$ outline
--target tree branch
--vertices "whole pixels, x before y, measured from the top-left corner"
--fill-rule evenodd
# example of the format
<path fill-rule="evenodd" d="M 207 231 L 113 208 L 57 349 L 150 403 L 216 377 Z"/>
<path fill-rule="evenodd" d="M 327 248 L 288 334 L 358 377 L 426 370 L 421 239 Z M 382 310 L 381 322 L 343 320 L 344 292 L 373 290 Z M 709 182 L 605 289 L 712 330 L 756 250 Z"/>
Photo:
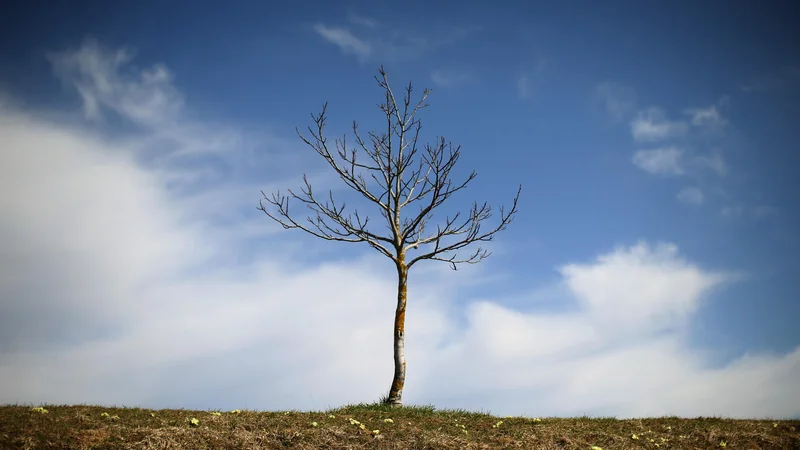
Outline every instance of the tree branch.
<path fill-rule="evenodd" d="M 362 137 L 354 120 L 352 127 L 356 145 L 348 149 L 346 137 L 335 140 L 336 158 L 329 148 L 325 134 L 327 102 L 319 115 L 311 115 L 316 127 L 307 127 L 309 138 L 296 129 L 298 136 L 327 162 L 345 184 L 375 205 L 392 235 L 383 237 L 368 230 L 369 217 L 362 217 L 357 210 L 345 215 L 345 203 L 337 204 L 330 190 L 326 202 L 318 201 L 305 174 L 300 196 L 289 189 L 288 197 L 277 193 L 269 197 L 263 192 L 258 209 L 287 229 L 295 227 L 325 240 L 348 242 L 365 242 L 397 263 L 404 260 L 406 251 L 424 246 L 434 246 L 431 250 L 419 255 L 406 264 L 406 269 L 424 259 L 449 262 L 454 270 L 461 263 L 477 263 L 490 255 L 480 247 L 468 257 L 459 259 L 457 251 L 475 242 L 490 242 L 496 233 L 505 229 L 516 213 L 521 185 L 508 214 L 500 207 L 500 223 L 488 232 L 481 232 L 481 223 L 491 217 L 491 208 L 485 203 L 481 206 L 474 203 L 467 216 L 460 220 L 461 214 L 446 218 L 443 225 L 437 225 L 434 233 L 426 233 L 434 211 L 455 193 L 465 188 L 477 175 L 473 170 L 461 183 L 453 183 L 451 173 L 460 156 L 460 148 L 438 136 L 434 145 L 426 144 L 421 158 L 415 163 L 422 124 L 415 114 L 428 105 L 426 100 L 431 91 L 426 88 L 418 102 L 412 106 L 412 85 L 408 83 L 401 102 L 397 99 L 389 84 L 387 72 L 381 67 L 375 79 L 384 92 L 384 102 L 378 105 L 386 119 L 386 133 L 379 135 L 370 131 L 366 142 Z M 305 223 L 299 223 L 290 215 L 289 204 L 290 197 L 305 204 L 315 215 L 307 217 Z M 409 218 L 402 217 L 402 209 L 420 201 L 419 213 Z M 277 213 L 268 212 L 265 202 L 277 207 Z M 444 244 L 443 240 L 458 236 L 456 243 Z M 358 160 L 359 152 L 366 153 L 368 160 Z M 372 188 L 364 172 L 378 187 Z"/>
<path fill-rule="evenodd" d="M 462 224 L 454 228 L 453 225 L 457 219 L 458 213 L 452 219 L 448 218 L 444 227 L 437 227 L 437 232 L 425 238 L 420 239 L 409 245 L 407 249 L 414 248 L 427 243 L 434 243 L 434 250 L 417 256 L 408 263 L 409 268 L 419 261 L 427 259 L 449 262 L 454 270 L 458 270 L 456 265 L 460 263 L 474 264 L 488 257 L 491 253 L 479 247 L 473 255 L 465 259 L 458 259 L 457 253 L 448 258 L 439 255 L 460 249 L 475 242 L 487 242 L 493 240 L 495 234 L 506 229 L 512 220 L 517 211 L 518 200 L 521 193 L 521 184 L 512 204 L 511 210 L 506 215 L 502 206 L 500 210 L 501 222 L 492 230 L 484 234 L 480 234 L 481 222 L 491 217 L 491 210 L 485 202 L 479 209 L 475 202 L 470 212 L 470 217 Z M 441 241 L 443 237 L 460 235 L 466 233 L 466 237 L 461 240 L 449 245 L 441 246 Z"/>

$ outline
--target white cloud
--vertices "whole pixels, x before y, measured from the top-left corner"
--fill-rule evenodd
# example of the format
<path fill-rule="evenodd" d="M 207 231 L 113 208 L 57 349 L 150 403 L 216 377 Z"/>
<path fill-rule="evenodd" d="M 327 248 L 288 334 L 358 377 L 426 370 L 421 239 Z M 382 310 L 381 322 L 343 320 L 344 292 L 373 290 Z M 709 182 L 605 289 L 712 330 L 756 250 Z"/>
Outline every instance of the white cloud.
<path fill-rule="evenodd" d="M 632 160 L 633 164 L 646 171 L 655 174 L 678 175 L 683 174 L 682 162 L 683 150 L 675 147 L 665 147 L 661 148 L 648 150 L 640 150 L 634 153 Z"/>
<path fill-rule="evenodd" d="M 163 174 L 177 167 L 147 164 L 132 156 L 155 130 L 116 139 L 7 108 L 0 110 L 0 180 L 4 215 L 0 216 L 0 259 L 4 267 L 21 267 L 0 277 L 0 403 L 89 403 L 193 408 L 322 409 L 352 402 L 373 401 L 386 392 L 391 376 L 391 329 L 395 280 L 387 260 L 368 250 L 362 258 L 301 264 L 286 246 L 301 238 L 304 254 L 325 243 L 287 231 L 253 240 L 232 240 L 227 233 L 242 222 L 217 223 L 218 204 L 212 214 L 167 186 Z M 504 298 L 475 298 L 471 290 L 491 261 L 444 277 L 431 265 L 411 272 L 407 335 L 408 380 L 405 393 L 407 402 L 492 411 L 497 414 L 655 416 L 664 414 L 745 417 L 800 416 L 800 348 L 782 356 L 748 355 L 718 369 L 705 366 L 703 352 L 685 347 L 683 336 L 689 318 L 709 295 L 733 279 L 729 275 L 703 269 L 680 255 L 676 245 L 640 243 L 601 254 L 592 261 L 560 266 L 560 289 L 576 306 L 565 312 L 526 312 L 503 306 Z M 211 203 L 241 202 L 243 184 L 200 185 Z M 258 214 L 265 228 L 276 227 Z"/>
<path fill-rule="evenodd" d="M 708 168 L 716 172 L 720 175 L 726 175 L 728 171 L 728 166 L 720 151 L 714 151 L 709 154 L 698 156 L 694 158 L 694 162 L 697 166 Z"/>
<path fill-rule="evenodd" d="M 678 256 L 677 245 L 661 242 L 654 248 L 642 242 L 628 248 L 618 248 L 612 253 L 599 256 L 595 264 L 570 264 L 560 269 L 567 285 L 584 306 L 586 313 L 597 322 L 596 326 L 610 326 L 606 332 L 618 332 L 634 329 L 640 332 L 653 332 L 682 323 L 695 308 L 701 295 L 724 280 L 724 276 L 706 273 Z"/>
<path fill-rule="evenodd" d="M 92 39 L 86 39 L 79 48 L 56 52 L 49 52 L 46 57 L 51 63 L 55 73 L 65 86 L 75 89 L 82 98 L 86 117 L 102 126 L 105 113 L 116 114 L 139 127 L 148 133 L 125 145 L 139 145 L 139 153 L 168 160 L 203 154 L 227 157 L 233 155 L 228 149 L 245 144 L 242 140 L 248 138 L 237 131 L 209 123 L 200 124 L 187 120 L 185 116 L 183 95 L 173 86 L 173 77 L 169 69 L 162 64 L 136 71 L 122 69 L 129 66 L 134 57 L 134 52 L 128 49 L 111 50 L 104 47 Z"/>
<path fill-rule="evenodd" d="M 679 191 L 676 198 L 682 202 L 694 205 L 701 205 L 704 200 L 704 196 L 703 192 L 700 188 L 694 187 L 687 187 Z"/>
<path fill-rule="evenodd" d="M 666 114 L 660 109 L 655 107 L 652 107 L 639 111 L 636 116 L 630 123 L 631 130 L 633 138 L 638 142 L 652 142 L 685 135 L 688 129 L 688 125 L 684 122 L 680 121 L 671 121 L 667 119 Z"/>
<path fill-rule="evenodd" d="M 722 177 L 728 174 L 729 166 L 722 150 L 718 146 L 706 147 L 721 142 L 716 139 L 730 133 L 720 133 L 724 128 L 728 127 L 728 122 L 721 113 L 730 102 L 729 96 L 723 96 L 717 103 L 705 108 L 688 108 L 683 111 L 688 117 L 689 122 L 669 120 L 664 112 L 660 109 L 652 107 L 639 111 L 634 119 L 630 122 L 631 130 L 634 140 L 639 143 L 661 141 L 676 142 L 676 138 L 684 138 L 680 144 L 680 148 L 674 145 L 664 146 L 654 149 L 636 151 L 632 158 L 632 162 L 641 169 L 654 174 L 669 175 L 687 175 L 698 180 L 707 180 L 709 170 Z M 676 197 L 681 202 L 696 205 L 704 204 L 707 199 L 703 192 L 697 188 L 686 188 L 677 193 Z M 726 216 L 737 215 L 735 209 L 729 208 L 721 213 Z"/>
<path fill-rule="evenodd" d="M 136 310 L 136 305 L 125 301 L 139 284 L 167 273 L 177 265 L 190 263 L 187 258 L 196 258 L 200 264 L 208 254 L 206 245 L 194 225 L 178 228 L 179 218 L 171 211 L 173 205 L 159 187 L 156 176 L 136 169 L 130 154 L 110 146 L 98 138 L 51 125 L 26 116 L 2 111 L 0 119 L 0 187 L 4 193 L 0 198 L 0 208 L 7 212 L 0 221 L 0 266 L 18 268 L 17 272 L 7 275 L 0 287 L 2 299 L 17 298 L 19 302 L 31 302 L 30 306 L 4 302 L 5 318 L 0 335 L 4 344 L 13 346 L 35 341 L 43 336 L 78 333 L 86 331 L 61 329 L 68 317 L 79 317 L 89 311 L 95 316 L 108 314 L 117 318 Z"/>
<path fill-rule="evenodd" d="M 431 74 L 431 79 L 435 85 L 445 88 L 452 88 L 460 86 L 471 81 L 474 77 L 469 73 L 463 71 L 451 70 L 434 70 Z"/>
<path fill-rule="evenodd" d="M 731 205 L 723 207 L 720 212 L 723 216 L 730 217 L 737 217 L 742 215 L 745 211 L 745 205 L 741 204 Z"/>
<path fill-rule="evenodd" d="M 46 56 L 52 64 L 56 75 L 64 81 L 74 85 L 84 100 L 84 112 L 88 118 L 99 119 L 102 115 L 100 110 L 101 106 L 112 108 L 118 113 L 138 124 L 151 127 L 166 121 L 174 121 L 183 108 L 183 98 L 172 86 L 172 74 L 164 65 L 157 65 L 150 69 L 143 70 L 138 79 L 128 83 L 124 83 L 119 73 L 119 67 L 130 62 L 133 56 L 132 52 L 124 49 L 113 52 L 102 48 L 95 40 L 87 39 L 78 51 L 50 53 Z"/>
<path fill-rule="evenodd" d="M 394 62 L 412 60 L 424 54 L 455 43 L 462 40 L 480 30 L 480 27 L 461 26 L 457 27 L 439 27 L 436 32 L 421 32 L 409 29 L 400 29 L 383 23 L 378 26 L 378 22 L 373 19 L 350 15 L 348 21 L 362 28 L 357 32 L 349 27 L 339 27 L 318 23 L 312 29 L 325 40 L 338 46 L 345 55 L 353 55 L 362 63 L 371 60 L 378 59 L 382 62 L 390 61 Z"/>
<path fill-rule="evenodd" d="M 350 31 L 344 28 L 334 27 L 329 27 L 322 24 L 316 24 L 313 29 L 321 36 L 328 41 L 338 46 L 345 55 L 350 54 L 354 55 L 362 61 L 369 57 L 372 51 L 372 46 L 367 42 L 354 36 Z"/>
<path fill-rule="evenodd" d="M 723 118 L 715 105 L 712 105 L 706 108 L 691 108 L 684 111 L 684 114 L 691 116 L 691 123 L 693 126 L 713 128 L 716 129 L 721 128 L 727 125 L 727 120 Z"/>
<path fill-rule="evenodd" d="M 467 324 L 461 339 L 456 339 L 440 353 L 439 371 L 428 371 L 449 380 L 446 388 L 438 383 L 425 389 L 426 394 L 448 398 L 450 407 L 472 407 L 477 402 L 496 413 L 574 415 L 578 414 L 611 415 L 626 417 L 674 414 L 686 416 L 709 415 L 756 417 L 771 408 L 782 409 L 771 416 L 795 415 L 799 407 L 792 405 L 800 396 L 795 390 L 800 383 L 792 378 L 800 371 L 794 364 L 800 359 L 800 349 L 785 357 L 743 358 L 722 369 L 704 367 L 703 354 L 684 347 L 682 337 L 688 319 L 704 299 L 733 276 L 705 271 L 679 256 L 676 245 L 665 243 L 654 246 L 640 243 L 630 247 L 621 247 L 586 264 L 570 264 L 560 268 L 564 286 L 578 300 L 578 309 L 563 313 L 523 313 L 487 300 L 475 302 L 467 308 Z M 735 396 L 736 388 L 756 379 L 774 388 L 764 396 L 746 389 Z M 459 398 L 456 392 L 470 392 L 475 403 Z M 496 373 L 504 373 L 503 384 L 496 384 Z"/>
<path fill-rule="evenodd" d="M 632 88 L 609 82 L 605 82 L 598 85 L 595 90 L 594 97 L 595 101 L 601 103 L 603 108 L 609 116 L 615 122 L 621 122 L 628 118 L 636 108 L 637 100 L 637 92 Z"/>

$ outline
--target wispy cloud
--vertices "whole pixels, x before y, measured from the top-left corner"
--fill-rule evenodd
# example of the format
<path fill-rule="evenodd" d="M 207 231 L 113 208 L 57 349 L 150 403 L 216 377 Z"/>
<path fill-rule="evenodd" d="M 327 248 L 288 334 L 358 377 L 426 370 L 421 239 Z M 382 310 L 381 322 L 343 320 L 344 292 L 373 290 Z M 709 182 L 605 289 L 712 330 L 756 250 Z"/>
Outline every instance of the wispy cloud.
<path fill-rule="evenodd" d="M 347 19 L 353 24 L 360 28 L 357 32 L 351 27 L 327 25 L 319 22 L 312 29 L 325 40 L 338 46 L 344 55 L 354 55 L 362 63 L 379 57 L 383 61 L 404 61 L 417 58 L 425 54 L 456 43 L 481 30 L 480 26 L 466 26 L 438 27 L 435 32 L 424 32 L 392 26 L 386 23 L 380 23 L 373 19 L 351 15 Z"/>
<path fill-rule="evenodd" d="M 109 108 L 142 126 L 153 127 L 168 122 L 176 121 L 183 107 L 183 98 L 172 86 L 172 74 L 164 65 L 156 65 L 140 72 L 138 79 L 125 83 L 119 74 L 119 68 L 132 60 L 133 52 L 126 49 L 121 49 L 114 52 L 101 48 L 95 40 L 89 39 L 76 51 L 72 52 L 48 53 L 47 58 L 52 64 L 55 74 L 66 83 L 74 85 L 83 100 L 86 117 L 92 119 L 101 119 L 101 107 Z"/>
<path fill-rule="evenodd" d="M 529 98 L 532 95 L 535 83 L 540 81 L 545 71 L 553 65 L 550 60 L 544 56 L 538 56 L 531 68 L 518 76 L 516 82 L 518 98 L 523 99 Z"/>
<path fill-rule="evenodd" d="M 680 175 L 684 173 L 682 165 L 683 150 L 676 147 L 665 147 L 656 149 L 644 150 L 640 150 L 634 153 L 632 160 L 633 164 L 646 171 L 654 174 L 671 175 Z"/>
<path fill-rule="evenodd" d="M 720 175 L 725 175 L 728 171 L 728 166 L 722 154 L 718 149 L 705 155 L 699 155 L 694 158 L 694 163 L 698 166 L 704 168 L 708 168 L 716 172 Z"/>
<path fill-rule="evenodd" d="M 720 212 L 723 216 L 730 217 L 737 217 L 743 215 L 746 210 L 745 205 L 741 204 L 731 205 L 723 207 Z"/>
<path fill-rule="evenodd" d="M 688 117 L 688 122 L 670 120 L 664 111 L 656 107 L 640 110 L 630 124 L 633 140 L 639 143 L 661 141 L 663 146 L 655 149 L 638 150 L 634 153 L 631 160 L 634 165 L 647 172 L 659 175 L 687 175 L 706 184 L 720 183 L 723 178 L 708 179 L 708 171 L 713 172 L 722 177 L 726 176 L 730 169 L 724 153 L 719 144 L 725 145 L 728 134 L 734 131 L 722 112 L 730 103 L 729 96 L 722 96 L 718 102 L 706 107 L 685 108 L 682 113 Z M 709 203 L 713 198 L 706 197 L 706 192 L 697 187 L 686 187 L 677 193 L 676 198 L 683 203 L 699 206 Z M 737 206 L 726 206 L 722 211 L 722 215 L 732 217 L 742 215 Z"/>
<path fill-rule="evenodd" d="M 634 139 L 638 142 L 653 142 L 678 137 L 685 135 L 688 129 L 688 125 L 682 121 L 670 121 L 662 109 L 655 107 L 651 107 L 646 109 L 639 111 L 636 116 L 630 123 L 631 132 Z"/>
<path fill-rule="evenodd" d="M 731 205 L 727 205 L 720 210 L 720 214 L 725 217 L 731 218 L 748 217 L 754 219 L 762 219 L 772 217 L 778 214 L 778 210 L 774 207 L 769 205 L 749 205 L 745 203 L 739 203 Z"/>
<path fill-rule="evenodd" d="M 601 105 L 601 107 L 615 123 L 623 122 L 629 118 L 636 109 L 637 101 L 638 97 L 636 91 L 632 88 L 618 84 L 609 82 L 605 82 L 598 85 L 595 89 L 593 100 Z"/>
<path fill-rule="evenodd" d="M 699 180 L 712 183 L 707 177 L 710 170 L 720 176 L 728 175 L 729 168 L 725 155 L 719 146 L 708 147 L 715 144 L 725 143 L 726 136 L 731 131 L 728 120 L 723 116 L 722 111 L 729 103 L 729 97 L 723 96 L 716 104 L 700 108 L 685 108 L 682 113 L 688 117 L 688 122 L 670 120 L 664 111 L 656 107 L 640 110 L 630 124 L 632 136 L 635 142 L 662 142 L 662 146 L 656 149 L 638 150 L 634 153 L 631 160 L 639 168 L 653 174 L 662 175 L 688 175 Z M 705 204 L 707 199 L 703 191 L 695 187 L 687 187 L 677 193 L 676 198 L 681 202 L 698 206 Z M 733 215 L 731 211 L 724 215 Z"/>
<path fill-rule="evenodd" d="M 321 24 L 316 24 L 313 29 L 326 40 L 338 46 L 345 55 L 351 54 L 355 56 L 361 61 L 368 59 L 372 52 L 373 45 L 353 35 L 348 29 L 339 27 L 331 27 Z"/>
<path fill-rule="evenodd" d="M 728 123 L 721 115 L 715 105 L 712 105 L 706 108 L 689 108 L 683 112 L 690 117 L 691 124 L 695 126 L 717 128 L 722 128 Z"/>
<path fill-rule="evenodd" d="M 372 18 L 358 15 L 353 13 L 347 15 L 347 20 L 353 24 L 362 26 L 373 29 L 380 26 L 380 22 Z"/>
<path fill-rule="evenodd" d="M 435 85 L 445 88 L 452 88 L 462 86 L 475 78 L 474 75 L 468 72 L 457 70 L 434 70 L 430 76 Z"/>
<path fill-rule="evenodd" d="M 227 127 L 207 123 L 200 125 L 188 119 L 185 113 L 183 96 L 173 85 L 174 77 L 170 70 L 162 64 L 135 71 L 123 70 L 131 65 L 135 54 L 132 50 L 124 48 L 113 50 L 104 47 L 93 39 L 86 39 L 79 48 L 60 52 L 48 52 L 46 56 L 53 68 L 55 74 L 65 86 L 76 91 L 83 100 L 83 110 L 86 117 L 101 127 L 107 114 L 115 114 L 147 133 L 147 140 L 139 149 L 141 156 L 157 157 L 161 159 L 175 159 L 203 154 L 229 158 L 236 155 L 229 150 L 232 146 L 244 144 L 242 134 Z"/>
<path fill-rule="evenodd" d="M 677 199 L 681 202 L 698 206 L 703 204 L 704 198 L 705 197 L 702 190 L 696 187 L 687 187 L 679 191 L 677 195 Z"/>

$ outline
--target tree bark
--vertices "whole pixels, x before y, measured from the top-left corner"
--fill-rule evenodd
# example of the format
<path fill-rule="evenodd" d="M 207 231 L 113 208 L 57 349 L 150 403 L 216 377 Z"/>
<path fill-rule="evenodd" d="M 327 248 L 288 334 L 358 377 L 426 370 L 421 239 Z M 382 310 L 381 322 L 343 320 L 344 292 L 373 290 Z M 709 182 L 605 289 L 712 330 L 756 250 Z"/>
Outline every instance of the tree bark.
<path fill-rule="evenodd" d="M 402 406 L 402 393 L 404 385 L 406 370 L 406 362 L 404 352 L 404 345 L 405 329 L 404 331 L 407 291 L 407 283 L 408 269 L 405 263 L 404 255 L 400 254 L 397 262 L 398 280 L 398 292 L 397 303 L 394 326 L 394 374 L 387 402 L 390 406 Z"/>

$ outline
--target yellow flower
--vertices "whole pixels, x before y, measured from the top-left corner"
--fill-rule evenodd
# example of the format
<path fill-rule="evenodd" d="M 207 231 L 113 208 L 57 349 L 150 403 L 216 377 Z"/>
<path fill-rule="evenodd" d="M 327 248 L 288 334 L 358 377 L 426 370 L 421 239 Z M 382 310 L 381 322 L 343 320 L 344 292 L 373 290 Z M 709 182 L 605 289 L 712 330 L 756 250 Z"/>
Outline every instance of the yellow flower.
<path fill-rule="evenodd" d="M 534 419 L 530 419 L 534 422 L 540 422 L 543 420 L 539 418 L 532 418 Z"/>
<path fill-rule="evenodd" d="M 220 416 L 221 414 L 221 413 L 217 411 L 212 411 L 214 412 L 210 412 L 210 414 L 216 416 Z"/>
<path fill-rule="evenodd" d="M 103 412 L 102 414 L 101 412 L 101 417 L 109 417 L 109 414 L 107 412 Z"/>
<path fill-rule="evenodd" d="M 778 427 L 778 423 L 773 423 L 773 427 L 776 428 Z"/>
<path fill-rule="evenodd" d="M 633 438 L 631 439 L 638 440 L 639 440 L 639 437 L 635 434 L 634 433 L 631 437 Z"/>
<path fill-rule="evenodd" d="M 198 426 L 199 424 L 199 420 L 195 418 L 191 418 L 189 421 L 191 426 Z"/>
<path fill-rule="evenodd" d="M 155 413 L 151 412 L 150 415 L 151 417 L 155 417 Z"/>
<path fill-rule="evenodd" d="M 724 441 L 721 441 L 719 445 L 722 447 L 726 447 L 727 445 L 728 444 Z"/>
<path fill-rule="evenodd" d="M 380 432 L 380 431 L 376 429 L 377 430 L 373 430 L 372 432 L 374 435 L 378 435 Z"/>
<path fill-rule="evenodd" d="M 592 445 L 591 450 L 602 450 L 602 448 L 598 446 L 593 446 Z"/>
<path fill-rule="evenodd" d="M 360 424 L 359 428 L 363 430 L 367 429 L 365 428 L 367 427 L 363 424 Z"/>
<path fill-rule="evenodd" d="M 312 427 L 317 427 L 318 425 L 318 423 L 314 421 L 314 422 L 311 423 Z"/>
<path fill-rule="evenodd" d="M 332 414 L 328 416 L 330 419 L 335 419 L 336 417 L 336 416 Z"/>
<path fill-rule="evenodd" d="M 31 409 L 33 410 L 31 411 L 39 412 L 43 414 L 47 414 L 48 412 L 49 411 L 42 407 L 35 407 Z"/>
<path fill-rule="evenodd" d="M 119 416 L 115 415 L 113 416 L 111 416 L 110 419 L 113 420 L 119 420 Z"/>
<path fill-rule="evenodd" d="M 236 409 L 229 412 L 232 414 L 240 414 L 242 411 L 238 409 Z"/>
<path fill-rule="evenodd" d="M 393 420 L 394 419 L 388 418 L 383 420 L 385 421 L 383 422 L 388 423 L 394 423 Z"/>

